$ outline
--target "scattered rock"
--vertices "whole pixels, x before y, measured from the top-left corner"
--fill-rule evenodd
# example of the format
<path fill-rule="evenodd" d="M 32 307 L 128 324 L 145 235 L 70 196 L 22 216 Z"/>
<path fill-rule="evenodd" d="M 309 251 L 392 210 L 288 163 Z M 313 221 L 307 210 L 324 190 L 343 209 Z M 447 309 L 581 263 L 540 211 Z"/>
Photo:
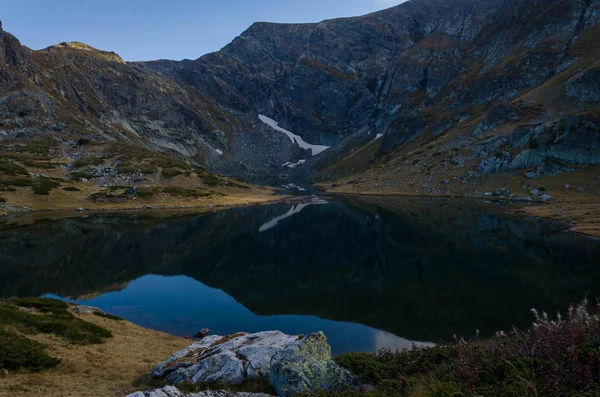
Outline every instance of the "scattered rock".
<path fill-rule="evenodd" d="M 571 185 L 567 184 L 565 185 L 564 186 L 565 190 L 569 191 L 570 190 L 570 186 Z"/>
<path fill-rule="evenodd" d="M 7 377 L 9 374 L 8 370 L 4 369 L 1 369 L 0 372 L 0 377 Z"/>
<path fill-rule="evenodd" d="M 488 197 L 492 196 L 492 192 L 486 192 L 485 191 L 484 196 Z"/>
<path fill-rule="evenodd" d="M 303 394 L 311 394 L 317 392 L 337 392 L 349 389 L 354 387 L 354 379 L 349 371 L 341 367 L 331 360 L 331 350 L 326 337 L 321 331 L 309 335 L 284 350 L 277 353 L 273 358 L 269 376 L 269 380 L 279 396 L 288 397 Z"/>
<path fill-rule="evenodd" d="M 201 339 L 208 335 L 210 333 L 210 329 L 206 328 L 203 328 L 194 335 L 195 338 Z"/>
<path fill-rule="evenodd" d="M 539 196 L 541 192 L 540 191 L 539 189 L 532 189 L 530 192 L 531 194 L 535 196 Z"/>
<path fill-rule="evenodd" d="M 90 306 L 82 305 L 78 305 L 73 308 L 73 310 L 74 312 L 82 314 L 92 314 L 95 312 L 102 312 L 98 309 Z"/>
<path fill-rule="evenodd" d="M 447 184 L 451 183 L 446 179 L 444 179 L 443 178 L 442 183 L 447 185 Z"/>
<path fill-rule="evenodd" d="M 269 397 L 270 395 L 262 393 L 255 393 L 235 392 L 223 390 L 208 390 L 196 393 L 185 394 L 175 387 L 171 386 L 166 386 L 166 387 L 146 392 L 139 391 L 128 395 L 127 397 Z"/>
<path fill-rule="evenodd" d="M 548 201 L 552 200 L 554 197 L 548 194 L 541 194 L 543 195 L 539 196 L 539 199 L 545 202 Z"/>
<path fill-rule="evenodd" d="M 562 215 L 564 214 L 564 210 L 560 209 L 558 209 L 556 213 L 556 215 Z"/>
<path fill-rule="evenodd" d="M 83 212 L 83 208 L 80 207 L 76 209 L 78 212 Z"/>
<path fill-rule="evenodd" d="M 530 171 L 525 174 L 525 177 L 529 179 L 533 179 L 540 178 L 541 175 L 540 174 L 536 172 Z"/>

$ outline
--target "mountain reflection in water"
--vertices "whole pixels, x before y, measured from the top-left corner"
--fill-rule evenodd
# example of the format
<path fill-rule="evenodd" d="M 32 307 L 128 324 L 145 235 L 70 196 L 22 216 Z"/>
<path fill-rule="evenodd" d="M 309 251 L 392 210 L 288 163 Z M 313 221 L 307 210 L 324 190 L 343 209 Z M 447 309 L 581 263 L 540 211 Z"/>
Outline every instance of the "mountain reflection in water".
<path fill-rule="evenodd" d="M 74 297 L 145 326 L 177 334 L 192 334 L 205 326 L 217 333 L 278 329 L 291 333 L 306 333 L 322 329 L 329 337 L 335 352 L 407 346 L 410 340 L 437 342 L 450 339 L 453 334 L 472 335 L 478 329 L 483 335 L 531 323 L 531 307 L 552 311 L 563 310 L 589 293 L 593 296 L 598 293 L 600 246 L 599 241 L 564 232 L 565 225 L 509 214 L 493 205 L 442 199 L 373 198 L 368 200 L 333 200 L 327 204 L 304 206 L 300 212 L 288 205 L 240 208 L 202 216 L 162 219 L 126 214 L 95 216 L 38 222 L 34 225 L 0 229 L 0 289 L 3 296 L 34 296 L 52 294 L 64 297 Z"/>

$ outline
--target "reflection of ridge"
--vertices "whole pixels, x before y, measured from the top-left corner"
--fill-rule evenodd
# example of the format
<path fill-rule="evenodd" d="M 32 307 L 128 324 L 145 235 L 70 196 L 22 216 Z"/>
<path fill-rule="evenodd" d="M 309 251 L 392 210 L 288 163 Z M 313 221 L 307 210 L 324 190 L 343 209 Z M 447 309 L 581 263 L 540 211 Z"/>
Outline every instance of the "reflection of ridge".
<path fill-rule="evenodd" d="M 362 201 L 339 200 L 304 211 L 310 199 L 302 206 L 265 206 L 233 209 L 205 216 L 176 219 L 147 219 L 127 215 L 94 217 L 39 223 L 17 229 L 0 230 L 0 296 L 37 296 L 52 292 L 62 296 L 80 296 L 108 290 L 148 274 L 191 277 L 207 286 L 220 289 L 257 315 L 309 315 L 334 320 L 362 324 L 413 340 L 446 341 L 454 334 L 471 335 L 477 328 L 486 336 L 513 324 L 519 327 L 529 325 L 529 309 L 564 310 L 600 285 L 600 270 L 597 265 L 600 249 L 598 242 L 578 235 L 559 233 L 563 225 L 507 214 L 504 209 L 456 200 L 384 198 L 377 205 Z M 287 212 L 294 212 L 294 219 L 277 223 L 276 234 L 259 232 L 268 220 Z"/>
<path fill-rule="evenodd" d="M 329 202 L 322 200 L 314 200 L 309 203 L 301 203 L 296 205 L 292 205 L 289 211 L 285 214 L 274 218 L 268 222 L 264 224 L 259 228 L 259 232 L 264 232 L 276 226 L 279 221 L 283 220 L 301 212 L 305 208 L 311 205 L 327 204 Z"/>

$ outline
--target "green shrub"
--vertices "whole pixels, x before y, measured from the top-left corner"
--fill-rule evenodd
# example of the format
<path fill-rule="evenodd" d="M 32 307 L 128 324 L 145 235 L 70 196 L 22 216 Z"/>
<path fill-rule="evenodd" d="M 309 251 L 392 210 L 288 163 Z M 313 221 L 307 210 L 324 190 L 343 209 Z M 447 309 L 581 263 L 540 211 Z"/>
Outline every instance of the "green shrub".
<path fill-rule="evenodd" d="M 34 182 L 30 179 L 18 178 L 14 178 L 12 179 L 6 179 L 0 180 L 0 186 L 4 187 L 11 186 L 21 187 L 32 186 Z"/>
<path fill-rule="evenodd" d="M 146 175 L 154 174 L 156 172 L 156 168 L 150 164 L 140 164 L 136 165 L 121 165 L 116 168 L 116 171 L 121 174 L 136 174 L 140 173 Z"/>
<path fill-rule="evenodd" d="M 75 168 L 80 168 L 92 165 L 98 165 L 103 164 L 105 160 L 103 158 L 95 157 L 89 156 L 91 157 L 85 157 L 77 160 L 73 162 L 73 166 L 77 167 Z"/>
<path fill-rule="evenodd" d="M 60 300 L 48 298 L 30 297 L 28 298 L 12 298 L 8 300 L 9 303 L 20 307 L 32 308 L 44 313 L 61 313 L 68 310 L 69 306 L 66 302 Z"/>
<path fill-rule="evenodd" d="M 112 320 L 119 321 L 123 321 L 123 318 L 108 313 L 97 311 L 93 311 L 93 315 L 95 315 L 99 317 L 106 318 Z"/>
<path fill-rule="evenodd" d="M 453 382 L 443 382 L 436 386 L 427 396 L 434 397 L 469 397 L 472 395 L 458 385 Z"/>
<path fill-rule="evenodd" d="M 63 190 L 66 191 L 73 192 L 80 191 L 80 189 L 77 189 L 79 188 L 72 186 L 68 186 L 70 187 L 64 187 Z"/>
<path fill-rule="evenodd" d="M 211 174 L 203 174 L 201 177 L 203 183 L 209 186 L 214 186 L 221 185 L 222 181 L 217 177 Z"/>
<path fill-rule="evenodd" d="M 206 197 L 211 195 L 211 192 L 205 190 L 199 189 L 189 189 L 173 186 L 162 188 L 162 192 L 171 195 L 175 196 L 190 197 Z"/>
<path fill-rule="evenodd" d="M 157 192 L 153 189 L 147 188 L 139 188 L 137 192 L 137 196 L 141 198 L 149 198 L 153 196 Z"/>
<path fill-rule="evenodd" d="M 169 178 L 178 176 L 179 175 L 183 174 L 183 171 L 180 170 L 175 168 L 167 168 L 162 170 L 162 175 Z"/>
<path fill-rule="evenodd" d="M 50 162 L 32 161 L 24 161 L 24 164 L 31 167 L 38 168 L 48 169 L 52 169 L 56 168 L 56 164 Z"/>
<path fill-rule="evenodd" d="M 70 178 L 73 180 L 78 181 L 82 179 L 91 179 L 95 178 L 95 176 L 87 173 L 81 172 L 73 172 L 70 174 Z"/>
<path fill-rule="evenodd" d="M 86 145 L 90 143 L 90 140 L 85 138 L 82 138 L 78 140 L 77 144 L 81 146 L 82 146 Z"/>
<path fill-rule="evenodd" d="M 41 370 L 54 367 L 60 363 L 60 359 L 52 357 L 45 352 L 45 347 L 41 344 L 11 332 L 0 329 L 0 368 L 12 370 L 18 370 L 25 369 L 35 371 L 41 371 Z"/>
<path fill-rule="evenodd" d="M 48 178 L 39 178 L 34 184 L 32 188 L 34 194 L 41 195 L 49 195 L 51 190 L 60 186 L 60 183 L 55 181 Z"/>
<path fill-rule="evenodd" d="M 6 203 L 6 199 L 1 197 L 0 198 L 0 203 Z"/>
<path fill-rule="evenodd" d="M 372 383 L 378 383 L 385 379 L 395 379 L 398 372 L 392 362 L 379 359 L 375 354 L 350 352 L 336 357 L 333 359 L 337 364 L 349 370 L 355 375 L 359 377 L 363 382 Z"/>
<path fill-rule="evenodd" d="M 96 344 L 103 343 L 105 339 L 112 337 L 112 333 L 108 330 L 78 318 L 68 311 L 68 304 L 58 300 L 39 298 L 27 298 L 23 299 L 12 299 L 0 304 L 0 328 L 9 325 L 15 326 L 26 331 L 53 334 L 68 340 L 73 343 L 84 344 Z M 21 309 L 18 307 L 34 309 L 44 314 L 32 313 Z"/>
<path fill-rule="evenodd" d="M 8 161 L 2 160 L 0 160 L 0 172 L 10 175 L 29 175 L 29 173 L 26 169 L 19 165 Z"/>

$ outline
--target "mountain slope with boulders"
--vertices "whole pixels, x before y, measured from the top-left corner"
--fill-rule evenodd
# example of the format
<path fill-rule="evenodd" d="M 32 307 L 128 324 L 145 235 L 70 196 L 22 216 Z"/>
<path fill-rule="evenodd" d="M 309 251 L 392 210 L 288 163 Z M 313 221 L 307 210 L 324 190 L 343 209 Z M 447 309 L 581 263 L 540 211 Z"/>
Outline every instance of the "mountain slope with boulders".
<path fill-rule="evenodd" d="M 337 19 L 309 24 L 256 23 L 220 51 L 192 60 L 176 61 L 124 62 L 118 55 L 75 42 L 64 43 L 39 51 L 29 50 L 6 32 L 0 32 L 0 130 L 1 143 L 13 144 L 15 140 L 50 140 L 69 155 L 71 143 L 83 138 L 95 143 L 122 143 L 180 160 L 192 166 L 256 183 L 278 185 L 321 183 L 324 187 L 341 192 L 380 192 L 414 194 L 476 194 L 548 201 L 570 191 L 597 197 L 600 156 L 600 46 L 600 0 L 412 0 L 395 7 L 361 17 Z M 316 155 L 312 145 L 329 148 Z M 560 192 L 539 189 L 550 186 Z"/>

